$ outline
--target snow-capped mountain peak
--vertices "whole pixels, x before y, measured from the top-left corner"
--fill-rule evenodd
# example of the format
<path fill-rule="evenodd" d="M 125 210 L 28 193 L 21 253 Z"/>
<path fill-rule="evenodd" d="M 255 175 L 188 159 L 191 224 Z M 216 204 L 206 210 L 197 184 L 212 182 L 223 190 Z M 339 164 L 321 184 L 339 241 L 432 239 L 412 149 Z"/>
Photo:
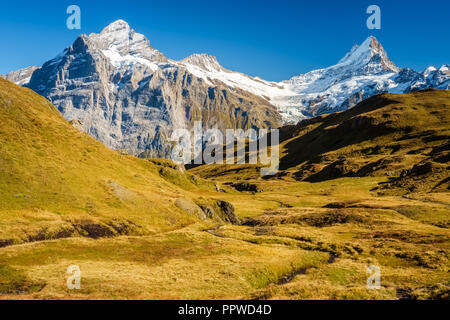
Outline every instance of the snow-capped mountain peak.
<path fill-rule="evenodd" d="M 374 36 L 370 36 L 360 45 L 356 45 L 340 60 L 336 66 L 343 66 L 348 65 L 352 66 L 352 68 L 369 66 L 370 64 L 377 65 L 382 68 L 378 71 L 385 71 L 398 72 L 399 68 L 389 59 L 386 52 L 382 46 Z M 374 69 L 372 66 L 370 69 Z"/>
<path fill-rule="evenodd" d="M 29 66 L 31 67 L 24 68 L 4 75 L 0 75 L 0 77 L 12 82 L 18 85 L 23 85 L 27 84 L 30 81 L 32 74 L 37 70 L 41 68 L 37 66 Z"/>
<path fill-rule="evenodd" d="M 293 92 L 284 89 L 284 85 L 273 82 L 266 81 L 258 77 L 252 77 L 242 73 L 237 72 L 224 68 L 218 61 L 216 57 L 206 54 L 194 54 L 178 62 L 174 61 L 172 62 L 187 69 L 190 73 L 203 80 L 209 85 L 217 85 L 218 83 L 222 83 L 232 88 L 238 88 L 263 98 L 267 100 L 274 105 L 277 106 L 273 99 L 276 97 L 282 97 L 293 94 Z"/>
<path fill-rule="evenodd" d="M 361 101 L 377 93 L 384 92 L 401 93 L 428 87 L 446 88 L 448 76 L 441 72 L 437 73 L 434 69 L 429 69 L 429 75 L 424 76 L 410 69 L 400 69 L 389 59 L 387 53 L 375 37 L 370 36 L 360 45 L 355 45 L 336 65 L 323 69 L 316 70 L 296 76 L 285 82 L 287 88 L 296 94 L 279 100 L 278 106 L 286 122 L 298 122 L 303 117 L 345 110 L 352 107 Z"/>
<path fill-rule="evenodd" d="M 82 121 L 87 132 L 113 148 L 126 149 L 135 154 L 148 150 L 168 151 L 169 147 L 163 142 L 173 128 L 188 127 L 196 116 L 208 110 L 221 117 L 205 117 L 205 124 L 222 126 L 246 123 L 259 127 L 275 126 L 280 120 L 280 114 L 285 123 L 295 123 L 307 117 L 349 109 L 368 97 L 381 92 L 401 93 L 428 88 L 450 89 L 450 74 L 448 65 L 429 68 L 423 74 L 410 69 L 399 69 L 389 58 L 381 44 L 373 37 L 369 37 L 360 45 L 356 45 L 335 65 L 296 76 L 287 81 L 273 82 L 254 77 L 222 67 L 214 56 L 203 54 L 194 54 L 180 61 L 169 60 L 161 53 L 150 46 L 150 41 L 143 35 L 136 32 L 122 19 L 109 24 L 100 34 L 82 35 L 68 48 L 55 58 L 45 63 L 42 68 L 34 71 L 30 81 L 26 86 L 45 96 L 55 104 L 67 119 Z M 231 122 L 214 120 L 231 115 Z"/>
<path fill-rule="evenodd" d="M 423 73 L 425 77 L 427 77 L 432 73 L 438 70 L 437 69 L 435 66 L 431 66 L 429 67 L 426 69 L 425 69 L 424 73 Z"/>
<path fill-rule="evenodd" d="M 110 24 L 104 28 L 100 34 L 104 36 L 108 36 L 108 35 L 113 37 L 117 35 L 126 34 L 130 33 L 131 29 L 131 28 L 127 22 L 123 20 L 119 19 Z"/>
<path fill-rule="evenodd" d="M 100 34 L 93 33 L 88 37 L 95 43 L 98 48 L 102 49 L 102 53 L 108 58 L 113 66 L 117 68 L 128 67 L 137 64 L 145 65 L 154 71 L 158 68 L 157 64 L 161 62 L 166 62 L 167 60 L 164 55 L 150 46 L 150 41 L 142 34 L 138 33 L 133 29 L 129 25 L 125 20 L 117 20 L 104 28 Z"/>
<path fill-rule="evenodd" d="M 442 65 L 439 70 L 440 72 L 445 73 L 448 75 L 450 75 L 450 65 L 446 64 L 444 65 Z"/>
<path fill-rule="evenodd" d="M 140 44 L 139 48 L 142 49 L 150 45 L 148 40 L 142 35 L 135 32 L 125 21 L 121 20 L 117 20 L 103 29 L 103 30 L 99 35 L 95 34 L 90 35 L 91 38 L 99 38 L 99 40 L 103 42 L 104 47 L 109 50 L 118 52 L 122 55 L 128 54 L 131 46 L 136 46 L 137 43 Z"/>
<path fill-rule="evenodd" d="M 189 65 L 198 67 L 207 71 L 219 71 L 224 69 L 219 63 L 216 57 L 211 55 L 205 54 L 193 54 L 180 61 L 181 64 Z"/>
<path fill-rule="evenodd" d="M 155 157 L 169 156 L 174 145 L 168 140 L 175 128 L 189 128 L 197 121 L 202 121 L 205 128 L 217 128 L 222 129 L 252 127 L 262 128 L 277 127 L 281 125 L 281 116 L 278 112 L 276 106 L 251 93 L 256 88 L 262 93 L 267 91 L 265 82 L 261 80 L 256 81 L 246 75 L 230 71 L 220 66 L 216 58 L 208 55 L 193 55 L 180 62 L 169 60 L 161 53 L 151 47 L 148 39 L 135 31 L 123 20 L 119 20 L 107 26 L 101 33 L 79 36 L 72 45 L 55 58 L 45 63 L 40 71 L 34 72 L 27 86 L 48 99 L 59 109 L 66 119 L 80 121 L 87 133 L 114 149 L 125 149 L 131 154 Z"/>
<path fill-rule="evenodd" d="M 367 62 L 367 60 L 371 58 L 373 54 L 372 46 L 371 46 L 374 39 L 376 42 L 376 39 L 372 37 L 368 37 L 361 45 L 357 45 L 353 46 L 351 50 L 345 55 L 343 59 L 340 60 L 338 64 L 351 64 L 356 62 L 358 63 L 363 62 Z"/>

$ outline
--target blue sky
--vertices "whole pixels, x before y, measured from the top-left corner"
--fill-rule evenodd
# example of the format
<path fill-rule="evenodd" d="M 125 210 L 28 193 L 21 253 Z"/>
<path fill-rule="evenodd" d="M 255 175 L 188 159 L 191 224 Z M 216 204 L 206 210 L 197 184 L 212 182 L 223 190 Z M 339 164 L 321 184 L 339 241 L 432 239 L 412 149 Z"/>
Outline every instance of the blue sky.
<path fill-rule="evenodd" d="M 381 42 L 394 62 L 401 67 L 411 67 L 420 71 L 431 65 L 450 63 L 449 19 L 450 1 L 446 0 L 409 1 L 405 0 L 317 0 L 313 1 L 297 0 L 188 0 L 181 1 L 125 0 L 120 1 L 110 0 L 32 1 L 23 0 L 1 2 L 0 19 L 0 42 L 2 46 L 0 53 L 0 74 L 31 65 L 39 65 L 55 56 L 74 41 L 80 33 L 99 32 L 108 24 L 118 19 L 124 19 L 137 31 L 144 34 L 150 39 L 151 45 L 172 59 L 181 59 L 193 53 L 207 53 L 217 56 L 220 63 L 230 69 L 271 80 L 285 80 L 297 74 L 334 64 L 355 44 L 363 42 L 368 36 L 373 35 Z M 72 4 L 80 5 L 82 15 L 82 30 L 68 30 L 66 26 L 66 8 Z M 373 4 L 380 6 L 382 15 L 382 30 L 368 30 L 366 26 L 366 8 Z"/>

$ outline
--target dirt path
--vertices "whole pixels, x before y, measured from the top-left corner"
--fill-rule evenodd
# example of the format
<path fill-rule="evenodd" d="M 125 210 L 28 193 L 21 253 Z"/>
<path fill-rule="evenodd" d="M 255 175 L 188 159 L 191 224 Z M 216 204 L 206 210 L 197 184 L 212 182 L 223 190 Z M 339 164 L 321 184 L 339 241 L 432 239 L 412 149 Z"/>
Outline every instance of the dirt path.
<path fill-rule="evenodd" d="M 219 231 L 223 226 L 224 225 L 220 225 L 216 227 L 211 229 L 206 230 L 206 232 L 216 237 L 223 238 L 225 238 L 225 236 L 219 233 L 216 232 Z"/>

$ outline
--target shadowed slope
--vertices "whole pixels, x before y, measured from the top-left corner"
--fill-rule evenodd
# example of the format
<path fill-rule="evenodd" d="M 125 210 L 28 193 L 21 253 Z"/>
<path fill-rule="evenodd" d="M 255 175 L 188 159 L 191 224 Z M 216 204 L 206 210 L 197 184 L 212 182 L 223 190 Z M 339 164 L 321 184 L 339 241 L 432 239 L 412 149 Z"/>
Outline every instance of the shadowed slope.
<path fill-rule="evenodd" d="M 380 94 L 366 100 L 349 110 L 305 120 L 294 126 L 288 126 L 281 129 L 281 154 L 279 178 L 290 178 L 313 182 L 319 182 L 344 177 L 361 177 L 374 176 L 391 178 L 385 189 L 397 190 L 400 186 L 399 192 L 412 191 L 440 191 L 448 190 L 450 137 L 450 120 L 448 110 L 450 106 L 450 91 L 431 89 L 408 94 Z M 216 176 L 223 180 L 239 179 L 244 180 L 260 178 L 258 166 L 204 166 L 191 170 L 196 174 L 210 178 Z"/>
<path fill-rule="evenodd" d="M 281 168 L 292 173 L 295 178 L 314 182 L 348 176 L 388 176 L 397 181 L 389 187 L 404 186 L 410 191 L 421 189 L 425 191 L 434 189 L 445 190 L 448 186 L 448 171 L 447 166 L 449 154 L 450 130 L 450 120 L 448 110 L 450 103 L 450 91 L 426 90 L 425 91 L 402 95 L 383 94 L 370 98 L 348 111 L 302 122 L 296 126 L 287 129 L 285 133 L 284 156 L 281 161 Z M 422 186 L 398 183 L 399 179 L 409 178 L 413 175 L 420 175 L 422 181 L 415 181 Z"/>

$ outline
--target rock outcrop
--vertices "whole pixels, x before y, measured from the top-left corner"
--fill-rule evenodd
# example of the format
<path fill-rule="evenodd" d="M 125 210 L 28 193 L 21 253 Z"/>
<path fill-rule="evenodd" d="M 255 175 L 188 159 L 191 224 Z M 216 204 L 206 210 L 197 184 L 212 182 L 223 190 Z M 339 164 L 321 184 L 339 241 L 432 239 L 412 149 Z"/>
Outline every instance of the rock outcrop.
<path fill-rule="evenodd" d="M 18 85 L 22 86 L 28 84 L 34 71 L 35 71 L 41 67 L 35 66 L 31 66 L 26 68 L 15 71 L 12 72 L 4 75 L 0 75 L 0 77 L 12 82 Z"/>
<path fill-rule="evenodd" d="M 68 48 L 38 69 L 31 67 L 6 76 L 11 81 L 25 85 L 49 99 L 61 112 L 67 120 L 77 120 L 83 122 L 83 130 L 109 147 L 143 157 L 168 157 L 174 145 L 168 140 L 175 128 L 191 129 L 195 121 L 201 121 L 204 129 L 268 128 L 279 127 L 282 123 L 295 124 L 303 119 L 352 108 L 362 101 L 378 93 L 405 93 L 429 88 L 450 89 L 450 73 L 448 64 L 439 68 L 429 67 L 422 73 L 406 68 L 399 68 L 389 58 L 381 44 L 373 37 L 369 37 L 360 45 L 356 45 L 335 65 L 296 76 L 287 81 L 273 82 L 229 70 L 220 65 L 215 57 L 205 54 L 194 54 L 180 61 L 170 60 L 162 53 L 151 47 L 148 38 L 136 32 L 123 20 L 119 20 L 106 27 L 100 34 L 82 35 Z"/>
<path fill-rule="evenodd" d="M 149 41 L 142 35 L 132 30 L 126 22 L 119 20 L 104 29 L 100 34 L 82 35 L 60 55 L 44 64 L 41 69 L 35 71 L 27 87 L 48 98 L 57 107 L 67 120 L 76 120 L 81 122 L 85 131 L 111 148 L 127 150 L 130 154 L 148 157 L 165 157 L 170 156 L 172 145 L 168 140 L 174 128 L 192 128 L 194 121 L 201 121 L 204 128 L 232 129 L 265 128 L 276 127 L 281 124 L 281 118 L 275 107 L 263 99 L 248 92 L 228 86 L 222 82 L 210 83 L 190 72 L 183 63 L 169 60 L 161 53 L 151 47 Z M 214 62 L 209 57 L 201 56 L 186 60 L 207 68 Z"/>

